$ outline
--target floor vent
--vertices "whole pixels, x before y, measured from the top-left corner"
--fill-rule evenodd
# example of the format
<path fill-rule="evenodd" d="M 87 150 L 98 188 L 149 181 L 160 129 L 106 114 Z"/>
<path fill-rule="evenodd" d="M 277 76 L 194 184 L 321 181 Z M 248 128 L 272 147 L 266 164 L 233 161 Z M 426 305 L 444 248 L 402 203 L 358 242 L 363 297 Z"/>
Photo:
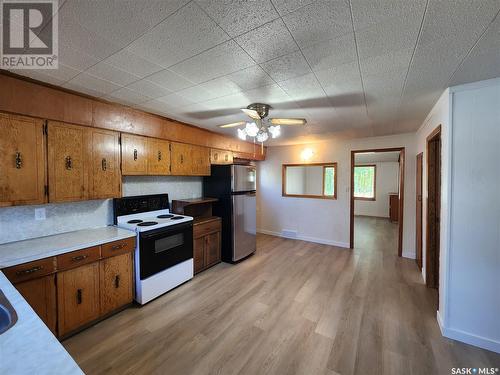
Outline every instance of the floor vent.
<path fill-rule="evenodd" d="M 297 231 L 291 230 L 282 230 L 282 235 L 283 237 L 292 238 L 297 238 Z"/>

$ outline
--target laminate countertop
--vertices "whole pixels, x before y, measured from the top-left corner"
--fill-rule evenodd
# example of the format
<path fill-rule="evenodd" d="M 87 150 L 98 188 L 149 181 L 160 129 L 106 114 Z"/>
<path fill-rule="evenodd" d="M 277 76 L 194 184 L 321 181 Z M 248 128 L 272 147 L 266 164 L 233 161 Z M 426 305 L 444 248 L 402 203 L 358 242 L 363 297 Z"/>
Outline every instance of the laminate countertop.
<path fill-rule="evenodd" d="M 110 242 L 121 240 L 136 236 L 135 232 L 113 226 L 81 230 L 26 240 L 4 244 L 0 245 L 0 269 L 65 253 Z"/>
<path fill-rule="evenodd" d="M 0 374 L 84 374 L 73 359 L 23 298 L 0 270 L 0 289 L 16 311 L 18 319 L 14 326 L 0 335 Z"/>

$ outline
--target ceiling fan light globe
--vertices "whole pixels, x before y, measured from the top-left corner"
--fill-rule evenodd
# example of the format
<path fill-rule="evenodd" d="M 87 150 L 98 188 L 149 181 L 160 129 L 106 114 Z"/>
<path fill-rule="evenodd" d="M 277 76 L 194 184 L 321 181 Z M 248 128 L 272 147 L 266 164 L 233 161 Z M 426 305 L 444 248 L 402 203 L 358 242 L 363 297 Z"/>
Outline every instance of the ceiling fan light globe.
<path fill-rule="evenodd" d="M 271 126 L 268 128 L 272 138 L 274 139 L 275 138 L 279 137 L 281 133 L 281 129 L 280 125 L 275 125 L 277 126 Z"/>
<path fill-rule="evenodd" d="M 237 129 L 238 138 L 245 141 L 246 139 L 247 134 L 245 130 L 246 129 Z"/>
<path fill-rule="evenodd" d="M 246 124 L 245 131 L 248 136 L 252 137 L 256 137 L 259 131 L 259 129 L 255 122 L 250 122 Z"/>
<path fill-rule="evenodd" d="M 262 143 L 268 140 L 269 136 L 269 133 L 265 130 L 260 130 L 257 135 L 256 138 L 257 141 Z"/>

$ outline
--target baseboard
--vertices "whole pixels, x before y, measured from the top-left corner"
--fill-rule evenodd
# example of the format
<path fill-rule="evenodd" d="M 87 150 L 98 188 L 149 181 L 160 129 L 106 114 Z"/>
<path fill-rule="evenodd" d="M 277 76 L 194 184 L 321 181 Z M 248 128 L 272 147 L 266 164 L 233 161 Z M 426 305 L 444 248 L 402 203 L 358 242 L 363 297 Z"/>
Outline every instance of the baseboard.
<path fill-rule="evenodd" d="M 413 251 L 403 250 L 402 255 L 402 257 L 410 259 L 416 259 L 416 255 Z"/>
<path fill-rule="evenodd" d="M 313 237 L 305 236 L 301 236 L 299 235 L 295 237 L 290 237 L 282 235 L 282 233 L 263 229 L 257 229 L 257 232 L 260 233 L 285 238 L 299 240 L 316 243 L 329 245 L 338 247 L 349 248 L 349 243 L 330 240 Z"/>
<path fill-rule="evenodd" d="M 437 319 L 439 327 L 443 336 L 448 338 L 478 347 L 498 353 L 500 353 L 500 341 L 491 339 L 484 337 L 475 335 L 461 330 L 450 328 L 445 327 L 441 316 L 439 311 L 437 311 Z"/>

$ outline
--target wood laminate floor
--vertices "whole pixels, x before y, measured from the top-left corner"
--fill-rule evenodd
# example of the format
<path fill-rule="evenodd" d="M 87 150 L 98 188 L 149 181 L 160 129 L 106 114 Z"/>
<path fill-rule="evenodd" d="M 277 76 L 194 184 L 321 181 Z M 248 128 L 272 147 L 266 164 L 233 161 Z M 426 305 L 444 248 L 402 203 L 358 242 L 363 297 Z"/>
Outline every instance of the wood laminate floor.
<path fill-rule="evenodd" d="M 451 374 L 451 367 L 500 367 L 500 355 L 441 337 L 435 316 L 436 292 L 426 288 L 414 261 L 396 257 L 397 226 L 384 219 L 356 218 L 356 248 L 352 250 L 259 234 L 256 254 L 238 265 L 220 264 L 202 273 L 189 282 L 141 308 L 130 308 L 65 341 L 64 345 L 86 374 L 364 374 Z"/>

